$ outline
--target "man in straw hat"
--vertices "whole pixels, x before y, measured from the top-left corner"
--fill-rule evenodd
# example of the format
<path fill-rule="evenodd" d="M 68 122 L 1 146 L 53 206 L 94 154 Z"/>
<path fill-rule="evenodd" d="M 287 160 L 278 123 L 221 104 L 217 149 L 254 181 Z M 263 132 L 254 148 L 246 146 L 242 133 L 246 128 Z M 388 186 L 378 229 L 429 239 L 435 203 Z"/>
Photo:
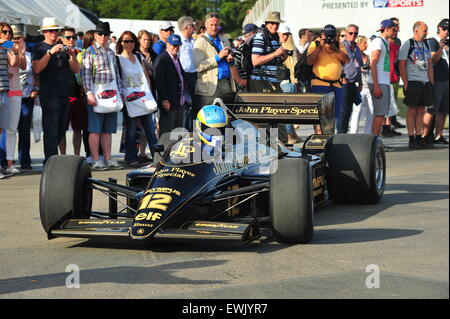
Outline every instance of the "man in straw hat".
<path fill-rule="evenodd" d="M 62 27 L 58 25 L 55 18 L 43 18 L 42 28 L 38 31 L 43 33 L 45 39 L 35 47 L 32 57 L 33 71 L 39 76 L 39 84 L 40 98 L 42 109 L 42 120 L 44 136 L 44 154 L 45 156 L 44 165 L 50 156 L 58 154 L 58 146 L 62 138 L 65 134 L 69 109 L 69 92 L 71 72 L 76 73 L 80 73 L 80 66 L 76 58 L 74 49 L 65 48 L 63 44 L 57 44 L 60 31 Z"/>
<path fill-rule="evenodd" d="M 280 44 L 278 32 L 279 27 L 282 22 L 279 12 L 269 12 L 265 20 L 265 26 L 258 32 L 256 34 L 253 40 L 252 57 L 253 69 L 250 81 L 249 90 L 252 92 L 282 92 L 280 86 L 280 81 L 277 76 L 277 70 L 288 56 L 285 50 Z"/>
<path fill-rule="evenodd" d="M 281 81 L 277 74 L 278 69 L 282 67 L 283 61 L 287 59 L 288 55 L 285 49 L 281 46 L 279 38 L 278 31 L 280 24 L 284 22 L 280 17 L 280 12 L 269 12 L 266 18 L 264 27 L 257 32 L 253 38 L 252 59 L 253 68 L 249 84 L 249 91 L 259 93 L 282 93 L 280 85 Z M 279 125 L 278 128 L 279 139 L 283 142 L 288 142 L 288 136 L 284 125 Z"/>

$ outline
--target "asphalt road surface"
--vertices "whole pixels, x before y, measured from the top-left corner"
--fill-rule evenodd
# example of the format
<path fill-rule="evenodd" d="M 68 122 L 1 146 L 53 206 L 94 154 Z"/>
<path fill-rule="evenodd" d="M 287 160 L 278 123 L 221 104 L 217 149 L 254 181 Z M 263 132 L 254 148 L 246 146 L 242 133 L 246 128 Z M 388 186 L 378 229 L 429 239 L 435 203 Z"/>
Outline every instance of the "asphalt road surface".
<path fill-rule="evenodd" d="M 376 206 L 347 206 L 330 204 L 315 212 L 315 232 L 312 242 L 306 245 L 283 245 L 274 241 L 269 231 L 265 232 L 261 240 L 245 246 L 213 243 L 169 243 L 153 244 L 111 240 L 93 240 L 60 238 L 48 241 L 40 223 L 38 199 L 39 194 L 40 166 L 36 163 L 32 172 L 0 181 L 0 298 L 218 298 L 282 298 L 449 298 L 449 146 L 441 146 L 431 150 L 408 151 L 406 136 L 384 140 L 387 144 L 396 147 L 395 151 L 387 153 L 387 185 L 384 199 Z M 127 169 L 118 171 L 96 172 L 93 176 L 102 180 L 112 176 L 123 183 Z M 95 205 L 99 208 L 106 207 L 106 200 L 99 200 Z M 38 146 L 33 145 L 33 155 L 38 154 Z M 69 288 L 77 283 L 79 277 L 79 288 Z"/>

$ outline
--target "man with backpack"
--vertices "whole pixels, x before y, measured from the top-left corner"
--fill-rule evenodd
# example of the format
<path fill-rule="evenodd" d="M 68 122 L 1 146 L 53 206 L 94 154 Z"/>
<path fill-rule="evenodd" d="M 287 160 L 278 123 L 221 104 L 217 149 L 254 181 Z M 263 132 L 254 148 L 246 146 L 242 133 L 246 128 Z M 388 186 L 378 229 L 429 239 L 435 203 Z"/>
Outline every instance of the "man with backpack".
<path fill-rule="evenodd" d="M 432 123 L 434 117 L 435 127 L 434 142 L 435 144 L 448 145 L 449 143 L 443 136 L 442 134 L 446 119 L 449 112 L 449 28 L 449 18 L 440 21 L 437 27 L 437 36 L 428 40 L 431 52 L 434 71 L 434 83 L 433 87 L 434 97 L 434 105 L 428 107 L 424 117 L 425 135 L 429 136 L 433 136 L 433 129 L 426 124 Z"/>
<path fill-rule="evenodd" d="M 428 26 L 423 22 L 420 21 L 415 23 L 413 29 L 414 33 L 414 37 L 404 43 L 400 49 L 399 58 L 399 63 L 400 75 L 403 81 L 405 96 L 404 103 L 408 106 L 407 117 L 407 129 L 409 137 L 409 148 L 414 149 L 429 148 L 433 147 L 433 142 L 423 131 L 423 120 L 426 106 L 434 105 L 433 88 L 433 84 L 434 78 L 431 52 L 426 39 L 428 32 Z"/>
<path fill-rule="evenodd" d="M 240 78 L 244 81 L 242 86 L 239 86 L 239 90 L 242 91 L 248 86 L 248 82 L 253 69 L 253 65 L 251 59 L 252 50 L 253 44 L 253 40 L 258 28 L 255 24 L 249 23 L 244 26 L 243 31 L 243 43 L 240 45 L 235 53 L 235 65 L 238 72 Z"/>
<path fill-rule="evenodd" d="M 308 66 L 306 62 L 307 52 L 313 38 L 313 33 L 309 30 L 304 28 L 299 30 L 299 35 L 300 41 L 297 47 L 299 54 L 299 59 L 295 67 L 295 77 L 297 80 L 297 91 L 302 93 L 306 93 L 310 91 L 311 87 L 312 67 Z"/>

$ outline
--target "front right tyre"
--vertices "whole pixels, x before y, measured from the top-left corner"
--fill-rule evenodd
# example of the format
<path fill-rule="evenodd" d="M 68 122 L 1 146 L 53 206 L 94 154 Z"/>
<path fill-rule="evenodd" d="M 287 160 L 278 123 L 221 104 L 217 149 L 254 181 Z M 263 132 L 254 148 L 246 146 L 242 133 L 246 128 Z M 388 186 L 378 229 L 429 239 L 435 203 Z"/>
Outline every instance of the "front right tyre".
<path fill-rule="evenodd" d="M 83 157 L 63 155 L 64 156 L 53 156 L 48 159 L 41 177 L 39 200 L 40 215 L 42 226 L 51 239 L 51 230 L 56 228 L 69 218 L 82 219 L 89 218 L 92 206 L 92 188 L 90 187 L 88 178 L 91 178 L 91 170 L 89 165 Z"/>

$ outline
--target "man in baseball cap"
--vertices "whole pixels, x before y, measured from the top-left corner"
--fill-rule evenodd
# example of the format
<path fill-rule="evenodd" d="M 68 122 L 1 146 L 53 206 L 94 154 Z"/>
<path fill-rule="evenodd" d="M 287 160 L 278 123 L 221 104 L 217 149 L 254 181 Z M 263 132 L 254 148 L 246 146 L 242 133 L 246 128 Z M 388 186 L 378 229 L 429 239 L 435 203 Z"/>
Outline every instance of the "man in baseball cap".
<path fill-rule="evenodd" d="M 378 32 L 382 32 L 387 29 L 392 28 L 396 28 L 397 26 L 395 22 L 393 20 L 389 19 L 384 19 L 380 24 L 380 29 L 376 31 Z"/>
<path fill-rule="evenodd" d="M 247 24 L 246 24 L 243 29 L 242 34 L 244 35 L 248 34 L 252 32 L 256 33 L 258 29 L 258 28 L 255 24 L 251 23 Z"/>
<path fill-rule="evenodd" d="M 161 23 L 159 32 L 160 38 L 153 46 L 153 49 L 158 56 L 166 50 L 166 45 L 167 39 L 170 35 L 174 33 L 174 26 L 168 21 L 164 21 L 166 22 Z"/>
<path fill-rule="evenodd" d="M 171 34 L 167 39 L 167 43 L 168 43 L 173 46 L 181 46 L 182 44 L 181 37 L 179 35 L 175 34 Z"/>

